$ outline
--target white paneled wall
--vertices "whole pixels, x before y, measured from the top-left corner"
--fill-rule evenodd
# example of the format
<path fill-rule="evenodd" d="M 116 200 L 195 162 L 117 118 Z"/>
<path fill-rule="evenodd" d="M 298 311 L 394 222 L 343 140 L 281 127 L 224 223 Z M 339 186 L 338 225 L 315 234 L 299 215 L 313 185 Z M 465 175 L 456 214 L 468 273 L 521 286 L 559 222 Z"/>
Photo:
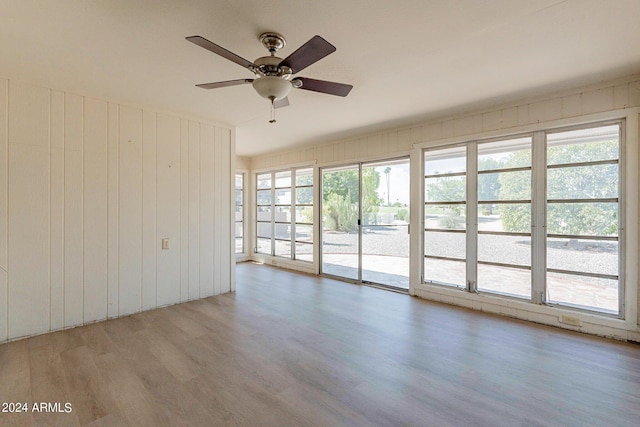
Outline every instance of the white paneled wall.
<path fill-rule="evenodd" d="M 230 291 L 233 247 L 232 197 L 234 153 L 231 129 L 167 114 L 62 92 L 14 81 L 0 80 L 0 342 L 129 314 L 161 306 Z M 169 238 L 169 249 L 161 249 L 161 241 Z"/>

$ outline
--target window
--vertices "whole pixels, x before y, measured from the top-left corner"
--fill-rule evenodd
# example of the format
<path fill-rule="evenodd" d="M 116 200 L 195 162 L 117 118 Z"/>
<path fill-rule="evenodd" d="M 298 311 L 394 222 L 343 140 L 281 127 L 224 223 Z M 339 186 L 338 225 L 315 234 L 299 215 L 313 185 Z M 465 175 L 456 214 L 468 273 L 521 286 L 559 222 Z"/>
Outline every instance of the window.
<path fill-rule="evenodd" d="M 424 272 L 424 279 L 429 282 L 453 286 L 465 287 L 466 279 L 466 167 L 467 161 L 466 146 L 454 147 L 429 151 L 425 153 L 425 220 L 424 245 L 425 249 Z"/>
<path fill-rule="evenodd" d="M 482 291 L 489 291 L 531 299 L 531 204 L 532 162 L 531 137 L 520 138 L 477 144 L 477 177 L 477 290 Z"/>
<path fill-rule="evenodd" d="M 243 231 L 244 223 L 244 189 L 243 185 L 244 181 L 244 173 L 237 173 L 235 176 L 235 253 L 240 254 L 244 253 L 244 229 Z"/>
<path fill-rule="evenodd" d="M 561 305 L 621 316 L 622 297 L 620 239 L 619 232 L 622 228 L 620 183 L 621 121 L 614 124 L 566 130 L 541 131 L 515 138 L 467 143 L 463 145 L 425 150 L 425 187 L 424 282 L 462 287 L 471 292 L 484 292 L 529 300 L 535 303 Z"/>
<path fill-rule="evenodd" d="M 256 218 L 257 223 L 256 227 L 256 245 L 255 252 L 270 255 L 272 254 L 272 214 L 272 173 L 267 174 L 261 174 L 257 175 Z"/>
<path fill-rule="evenodd" d="M 296 171 L 295 194 L 295 222 L 294 226 L 295 232 L 295 259 L 305 260 L 311 262 L 313 259 L 313 169 L 301 169 Z"/>
<path fill-rule="evenodd" d="M 257 177 L 256 253 L 307 261 L 312 261 L 313 255 L 313 170 L 309 168 L 295 169 L 258 174 Z"/>
<path fill-rule="evenodd" d="M 547 134 L 547 211 L 547 235 L 546 248 L 547 254 L 546 294 L 547 302 L 593 308 L 612 313 L 618 313 L 620 294 L 619 278 L 620 274 L 619 236 L 620 224 L 620 124 L 616 125 L 551 133 Z"/>

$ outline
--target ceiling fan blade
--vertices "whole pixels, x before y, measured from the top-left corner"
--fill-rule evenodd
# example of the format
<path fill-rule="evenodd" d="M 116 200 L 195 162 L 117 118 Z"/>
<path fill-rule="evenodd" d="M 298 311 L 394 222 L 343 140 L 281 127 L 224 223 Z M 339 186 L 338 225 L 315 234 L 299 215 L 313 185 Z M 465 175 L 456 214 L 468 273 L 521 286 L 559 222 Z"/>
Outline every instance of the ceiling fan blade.
<path fill-rule="evenodd" d="M 353 87 L 352 85 L 345 84 L 327 81 L 308 78 L 303 77 L 299 77 L 293 80 L 298 80 L 302 82 L 302 85 L 298 88 L 301 89 L 329 94 L 343 97 L 347 96 Z"/>
<path fill-rule="evenodd" d="M 285 98 L 275 101 L 274 104 L 273 103 L 275 109 L 282 108 L 290 105 L 288 98 L 289 97 L 285 97 Z"/>
<path fill-rule="evenodd" d="M 253 79 L 236 79 L 238 80 L 223 81 L 196 85 L 197 87 L 205 89 L 211 89 L 232 86 L 239 85 L 253 82 Z"/>
<path fill-rule="evenodd" d="M 194 36 L 186 37 L 186 40 L 191 42 L 199 46 L 223 57 L 235 63 L 251 70 L 251 69 L 256 68 L 255 64 L 239 56 L 216 44 L 200 36 Z"/>
<path fill-rule="evenodd" d="M 292 70 L 294 74 L 300 71 L 323 58 L 336 51 L 335 47 L 321 37 L 316 35 L 283 60 L 279 65 L 288 67 Z"/>

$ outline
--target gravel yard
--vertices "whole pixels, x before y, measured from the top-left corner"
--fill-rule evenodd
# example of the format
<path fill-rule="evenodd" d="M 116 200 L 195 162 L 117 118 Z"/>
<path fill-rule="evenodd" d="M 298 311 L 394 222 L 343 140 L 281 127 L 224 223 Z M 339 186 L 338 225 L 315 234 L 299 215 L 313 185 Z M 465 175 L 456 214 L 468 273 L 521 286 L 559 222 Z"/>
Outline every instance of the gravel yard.
<path fill-rule="evenodd" d="M 369 272 L 362 275 L 368 277 L 377 276 L 382 284 L 391 277 L 408 276 L 409 237 L 406 226 L 366 226 L 363 233 L 363 267 Z M 618 275 L 618 242 L 606 241 L 559 239 L 548 239 L 547 254 L 548 268 L 612 275 Z M 579 303 L 588 306 L 600 307 L 613 311 L 617 310 L 617 280 L 571 276 L 548 273 L 548 298 L 553 301 Z M 480 261 L 484 261 L 527 266 L 531 266 L 531 238 L 520 236 L 480 235 L 478 243 L 478 256 Z M 333 274 L 355 277 L 357 273 L 358 234 L 354 233 L 325 232 L 323 236 L 324 272 L 334 269 Z M 531 271 L 493 266 L 482 266 L 481 289 L 523 296 L 529 295 Z M 425 232 L 425 252 L 429 255 L 465 258 L 465 233 Z M 464 282 L 464 263 L 455 263 L 429 259 L 431 271 L 439 270 L 438 275 L 444 282 L 448 278 Z M 394 284 L 403 283 L 402 287 L 408 287 L 408 279 L 394 280 Z"/>

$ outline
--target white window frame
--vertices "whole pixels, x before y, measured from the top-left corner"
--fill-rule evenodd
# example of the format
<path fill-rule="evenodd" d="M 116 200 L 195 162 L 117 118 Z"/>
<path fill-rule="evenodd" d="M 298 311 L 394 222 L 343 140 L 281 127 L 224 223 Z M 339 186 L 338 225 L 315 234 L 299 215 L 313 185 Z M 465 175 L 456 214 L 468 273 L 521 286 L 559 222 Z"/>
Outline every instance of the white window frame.
<path fill-rule="evenodd" d="M 477 293 L 477 267 L 478 263 L 477 242 L 478 235 L 477 224 L 478 191 L 477 184 L 478 171 L 477 166 L 478 145 L 482 143 L 528 136 L 532 137 L 532 149 L 531 238 L 532 245 L 531 264 L 531 300 L 525 299 L 488 291 L 482 292 L 495 297 L 511 299 L 543 305 L 621 319 L 625 319 L 625 300 L 626 288 L 624 280 L 626 276 L 625 263 L 626 253 L 625 236 L 626 224 L 625 217 L 626 209 L 625 202 L 626 194 L 625 185 L 626 117 L 616 119 L 597 121 L 576 125 L 568 125 L 485 138 L 470 139 L 466 141 L 455 141 L 431 147 L 421 147 L 421 161 L 423 165 L 428 152 L 463 145 L 467 146 L 466 195 L 467 216 L 466 233 L 466 291 Z M 546 226 L 547 192 L 546 181 L 547 177 L 546 140 L 547 134 L 573 130 L 593 128 L 615 124 L 619 125 L 618 167 L 618 277 L 618 312 L 614 314 L 594 308 L 578 306 L 567 303 L 551 303 L 546 300 L 546 276 L 547 272 L 546 253 L 547 239 Z M 420 284 L 452 289 L 456 286 L 426 281 L 424 275 L 425 242 L 423 232 L 420 236 L 422 246 Z M 422 200 L 421 207 L 421 216 L 424 221 L 426 200 Z M 426 176 L 422 174 L 422 185 L 426 185 Z"/>
<path fill-rule="evenodd" d="M 254 255 L 308 264 L 313 264 L 315 257 L 315 232 L 312 231 L 313 241 L 308 243 L 312 249 L 311 261 L 296 258 L 296 207 L 298 206 L 296 202 L 296 172 L 300 170 L 310 170 L 313 180 L 311 185 L 300 186 L 307 188 L 311 187 L 313 196 L 315 201 L 316 195 L 315 174 L 313 165 L 307 166 L 299 166 L 265 171 L 255 172 L 254 177 L 255 188 L 253 192 L 256 201 L 255 206 L 255 210 L 256 216 L 253 222 L 256 231 L 253 241 L 253 246 L 252 250 Z M 258 207 L 257 198 L 258 191 L 264 191 L 268 188 L 258 188 L 258 176 L 270 175 L 271 183 L 270 189 L 271 193 L 271 201 L 270 205 L 271 213 L 271 219 L 270 223 L 271 231 L 271 239 L 270 253 L 257 252 L 258 232 L 258 222 L 266 223 L 266 221 L 258 221 L 257 216 L 257 211 Z M 286 223 L 290 225 L 290 239 L 291 251 L 289 256 L 276 255 L 275 247 L 276 240 L 283 241 L 287 239 L 276 239 L 275 230 L 276 224 L 282 224 L 282 222 L 276 222 L 275 219 L 276 206 L 283 206 L 275 202 L 275 192 L 279 189 L 290 189 L 291 193 L 290 210 L 290 221 Z M 289 187 L 277 187 L 276 182 L 276 174 L 289 171 L 291 183 Z M 303 204 L 299 206 L 307 206 L 307 204 Z M 311 223 L 312 228 L 316 227 Z M 315 208 L 315 204 L 311 204 Z"/>

